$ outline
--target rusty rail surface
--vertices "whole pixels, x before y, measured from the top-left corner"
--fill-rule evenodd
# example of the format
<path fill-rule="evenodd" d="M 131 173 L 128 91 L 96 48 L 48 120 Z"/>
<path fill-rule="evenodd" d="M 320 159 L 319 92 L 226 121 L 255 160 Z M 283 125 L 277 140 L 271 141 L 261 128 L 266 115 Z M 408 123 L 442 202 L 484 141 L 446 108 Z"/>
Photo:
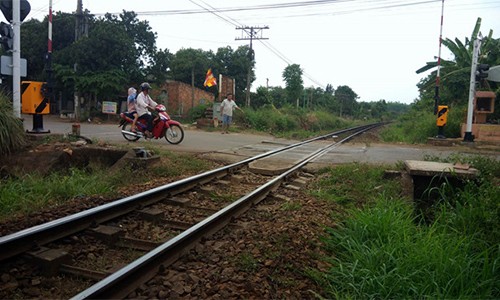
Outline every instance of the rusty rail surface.
<path fill-rule="evenodd" d="M 354 133 L 345 138 L 340 141 L 317 150 L 299 162 L 287 171 L 269 181 L 252 192 L 244 196 L 173 238 L 121 269 L 117 272 L 109 276 L 73 297 L 72 299 L 99 299 L 124 298 L 138 286 L 154 277 L 160 271 L 174 262 L 182 255 L 192 248 L 202 237 L 211 235 L 222 228 L 234 218 L 245 212 L 253 205 L 266 198 L 270 192 L 276 190 L 283 181 L 289 176 L 297 171 L 305 165 L 355 136 L 373 128 L 382 125 L 380 123 L 360 128 Z"/>

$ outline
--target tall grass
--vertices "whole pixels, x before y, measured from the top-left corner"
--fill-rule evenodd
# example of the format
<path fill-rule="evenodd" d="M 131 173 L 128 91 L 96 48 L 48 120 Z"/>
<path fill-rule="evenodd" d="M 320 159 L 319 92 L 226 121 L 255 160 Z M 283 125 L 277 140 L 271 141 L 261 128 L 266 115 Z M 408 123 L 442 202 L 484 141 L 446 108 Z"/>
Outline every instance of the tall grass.
<path fill-rule="evenodd" d="M 5 155 L 22 148 L 27 145 L 26 135 L 25 135 L 23 126 L 21 120 L 16 117 L 13 112 L 12 103 L 4 93 L 0 92 L 0 155 Z"/>
<path fill-rule="evenodd" d="M 377 199 L 379 195 L 383 194 L 390 198 L 399 196 L 402 192 L 399 182 L 395 180 L 383 180 L 385 168 L 382 166 L 370 166 L 358 163 L 344 165 L 340 165 L 333 168 L 327 168 L 320 171 L 322 174 L 322 179 L 311 188 L 311 194 L 317 197 L 328 201 L 332 201 L 345 207 L 360 207 Z"/>
<path fill-rule="evenodd" d="M 336 229 L 328 229 L 324 242 L 331 268 L 326 272 L 312 271 L 311 275 L 324 287 L 327 297 L 364 299 L 369 298 L 410 299 L 433 298 L 446 299 L 471 298 L 478 299 L 491 299 L 500 297 L 500 248 L 498 242 L 500 238 L 500 185 L 492 183 L 497 179 L 492 177 L 479 183 L 472 181 L 449 192 L 439 193 L 444 197 L 436 203 L 434 223 L 428 225 L 419 223 L 413 205 L 399 197 L 397 189 L 371 193 L 372 202 L 360 201 L 361 195 L 350 203 L 359 203 L 349 206 L 347 216 Z M 315 189 L 326 189 L 321 193 L 315 192 L 322 199 L 337 199 L 338 195 L 355 194 L 347 190 L 350 185 L 354 191 L 360 187 L 352 182 L 359 169 L 371 170 L 373 167 L 355 164 L 328 170 Z M 381 175 L 373 171 L 367 171 L 364 183 L 368 188 L 361 187 L 363 192 L 377 184 Z M 494 174 L 496 169 L 490 169 L 490 174 Z"/>
<path fill-rule="evenodd" d="M 330 113 L 323 111 L 309 111 L 304 109 L 292 107 L 285 107 L 278 109 L 271 105 L 267 105 L 257 110 L 246 109 L 244 114 L 235 114 L 235 122 L 249 128 L 269 133 L 277 136 L 291 138 L 305 138 L 323 131 L 330 131 L 350 126 L 354 122 L 339 118 Z"/>
<path fill-rule="evenodd" d="M 88 173 L 78 169 L 72 169 L 66 173 L 54 173 L 47 176 L 42 176 L 35 174 L 28 174 L 21 178 L 11 178 L 4 180 L 0 186 L 0 216 L 4 217 L 13 214 L 34 212 L 49 205 L 54 205 L 63 203 L 66 201 L 80 197 L 97 196 L 111 196 L 115 191 L 117 184 L 127 184 L 127 177 L 130 183 L 132 177 L 121 174 L 110 174 L 104 171 L 99 171 L 92 173 Z"/>
<path fill-rule="evenodd" d="M 328 292 L 329 296 L 337 298 L 392 298 L 411 299 L 434 298 L 444 299 L 471 298 L 483 299 L 498 296 L 498 263 L 500 263 L 498 248 L 488 248 L 478 251 L 475 246 L 475 240 L 469 236 L 447 230 L 446 226 L 436 223 L 427 228 L 418 227 L 413 220 L 412 207 L 401 201 L 389 201 L 382 199 L 373 208 L 355 211 L 350 219 L 345 222 L 341 228 L 330 231 L 330 236 L 327 243 L 335 258 L 330 259 L 332 267 L 324 278 L 330 285 Z"/>
<path fill-rule="evenodd" d="M 380 133 L 383 140 L 387 142 L 401 142 L 413 144 L 418 143 L 425 143 L 428 138 L 437 136 L 438 130 L 436 123 L 437 116 L 433 114 L 432 109 L 427 110 L 429 111 L 418 111 L 414 110 L 400 117 L 397 121 L 386 127 Z M 451 138 L 460 137 L 460 125 L 463 120 L 464 114 L 464 110 L 460 106 L 455 108 L 450 108 L 447 123 L 443 130 L 446 137 Z"/>
<path fill-rule="evenodd" d="M 64 170 L 44 176 L 37 174 L 27 174 L 21 177 L 13 177 L 0 180 L 0 218 L 16 214 L 28 214 L 55 205 L 83 197 L 108 197 L 113 198 L 122 196 L 118 192 L 120 188 L 144 183 L 153 179 L 160 180 L 164 178 L 195 174 L 210 168 L 209 163 L 190 156 L 156 148 L 153 153 L 160 155 L 161 161 L 145 169 L 137 168 L 131 170 L 128 166 L 110 171 L 109 167 L 97 163 L 86 167 L 85 170 L 75 169 Z"/>

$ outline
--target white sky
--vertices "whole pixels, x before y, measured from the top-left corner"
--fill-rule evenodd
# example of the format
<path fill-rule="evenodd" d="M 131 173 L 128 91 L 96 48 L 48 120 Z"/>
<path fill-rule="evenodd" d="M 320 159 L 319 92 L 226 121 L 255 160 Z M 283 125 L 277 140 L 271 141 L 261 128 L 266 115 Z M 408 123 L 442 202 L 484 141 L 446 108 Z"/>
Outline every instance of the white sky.
<path fill-rule="evenodd" d="M 245 40 L 234 40 L 242 37 L 241 30 L 236 30 L 236 26 L 269 26 L 261 35 L 269 40 L 254 41 L 257 80 L 253 84 L 252 90 L 259 86 L 266 86 L 267 78 L 269 86 L 285 86 L 281 75 L 288 62 L 300 65 L 304 72 L 304 87 L 331 85 L 335 88 L 340 85 L 349 85 L 360 97 L 359 101 L 377 101 L 381 99 L 394 102 L 410 103 L 418 97 L 417 82 L 429 73 L 416 75 L 415 71 L 438 56 L 441 8 L 442 0 L 351 0 L 321 1 L 327 4 L 291 8 L 221 12 L 221 18 L 211 13 L 195 14 L 169 14 L 174 10 L 201 10 L 200 5 L 206 8 L 219 9 L 301 2 L 312 2 L 301 0 L 254 0 L 250 1 L 222 0 L 83 0 L 83 7 L 94 14 L 117 13 L 123 10 L 158 13 L 139 15 L 139 19 L 146 19 L 158 36 L 157 47 L 174 53 L 181 48 L 191 48 L 216 51 L 220 47 L 230 46 L 234 49 L 250 42 Z M 500 37 L 500 0 L 445 0 L 443 38 L 459 38 L 462 42 L 470 36 L 478 17 L 482 18 L 481 32 L 486 36 L 491 28 L 495 39 Z M 48 14 L 49 0 L 30 0 L 31 12 L 27 18 L 42 18 Z M 76 10 L 77 0 L 53 0 L 53 11 L 72 12 Z M 451 55 L 443 45 L 441 57 L 451 60 Z"/>

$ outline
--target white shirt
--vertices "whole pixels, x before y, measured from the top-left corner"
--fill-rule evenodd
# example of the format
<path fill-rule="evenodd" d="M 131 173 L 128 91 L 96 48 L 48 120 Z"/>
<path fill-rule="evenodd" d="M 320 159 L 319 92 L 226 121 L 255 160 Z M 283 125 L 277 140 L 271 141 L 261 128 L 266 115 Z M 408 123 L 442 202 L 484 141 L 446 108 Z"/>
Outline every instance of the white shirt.
<path fill-rule="evenodd" d="M 151 99 L 150 95 L 145 95 L 142 91 L 138 96 L 136 100 L 137 100 L 136 105 L 136 109 L 139 116 L 141 116 L 147 113 L 150 113 L 148 109 L 147 110 L 147 106 L 156 107 L 157 103 Z"/>
<path fill-rule="evenodd" d="M 234 100 L 232 100 L 224 99 L 221 104 L 222 110 L 222 114 L 224 115 L 231 116 L 232 118 L 234 108 L 237 107 L 238 107 Z"/>

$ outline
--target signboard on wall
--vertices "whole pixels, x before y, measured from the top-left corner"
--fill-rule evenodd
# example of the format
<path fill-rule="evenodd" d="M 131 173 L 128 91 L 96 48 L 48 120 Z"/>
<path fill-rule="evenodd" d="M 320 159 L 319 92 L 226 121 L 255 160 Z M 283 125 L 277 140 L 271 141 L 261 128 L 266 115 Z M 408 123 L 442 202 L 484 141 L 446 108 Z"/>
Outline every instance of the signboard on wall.
<path fill-rule="evenodd" d="M 117 112 L 117 104 L 116 102 L 108 101 L 103 101 L 102 110 L 103 113 L 110 114 L 116 114 Z"/>

